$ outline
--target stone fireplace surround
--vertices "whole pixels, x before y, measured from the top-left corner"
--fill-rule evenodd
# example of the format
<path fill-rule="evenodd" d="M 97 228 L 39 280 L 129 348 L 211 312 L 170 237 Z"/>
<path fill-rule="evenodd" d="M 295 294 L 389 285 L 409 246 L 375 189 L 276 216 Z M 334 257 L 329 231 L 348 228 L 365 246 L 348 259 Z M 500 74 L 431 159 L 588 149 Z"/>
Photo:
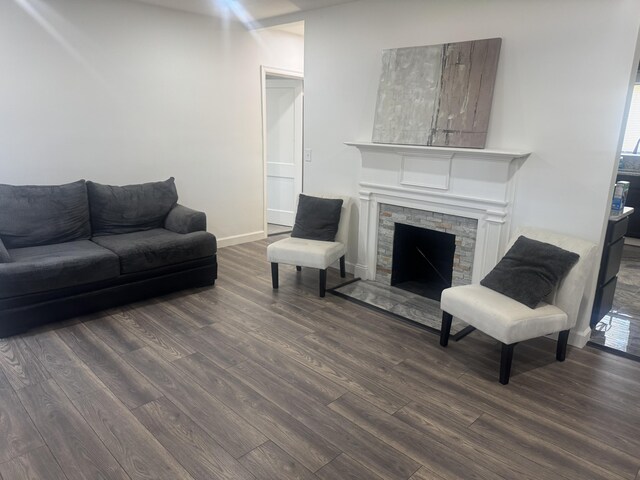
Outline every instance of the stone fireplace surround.
<path fill-rule="evenodd" d="M 358 258 L 355 270 L 355 275 L 368 280 L 385 277 L 377 277 L 380 226 L 385 222 L 381 208 L 398 212 L 406 217 L 406 212 L 422 211 L 427 222 L 446 215 L 448 219 L 464 219 L 460 224 L 477 224 L 473 254 L 470 276 L 471 283 L 478 283 L 496 264 L 507 243 L 510 232 L 510 220 L 517 181 L 517 172 L 530 153 L 493 150 L 382 144 L 363 142 L 346 142 L 360 150 L 362 161 L 360 180 L 360 217 L 358 247 Z M 453 285 L 469 283 L 468 278 L 460 277 L 460 270 Z M 471 240 L 467 239 L 463 245 L 470 248 Z"/>
<path fill-rule="evenodd" d="M 391 286 L 391 279 L 394 237 L 396 224 L 404 224 L 455 235 L 455 249 L 453 261 L 452 286 L 471 284 L 471 277 L 477 230 L 477 220 L 469 218 L 404 207 L 384 204 L 379 204 L 379 211 L 377 239 L 376 281 Z"/>

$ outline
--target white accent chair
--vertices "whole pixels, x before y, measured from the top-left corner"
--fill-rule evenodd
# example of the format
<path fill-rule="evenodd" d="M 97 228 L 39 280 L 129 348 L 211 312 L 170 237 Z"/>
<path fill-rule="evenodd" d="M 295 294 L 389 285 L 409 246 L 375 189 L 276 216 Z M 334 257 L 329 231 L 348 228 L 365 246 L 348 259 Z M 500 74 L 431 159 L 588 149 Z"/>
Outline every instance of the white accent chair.
<path fill-rule="evenodd" d="M 595 257 L 596 245 L 588 241 L 535 228 L 521 228 L 511 240 L 507 251 L 520 235 L 536 240 L 552 244 L 580 255 L 579 260 L 551 294 L 534 309 L 493 290 L 478 284 L 459 286 L 446 289 L 442 292 L 441 307 L 443 312 L 440 343 L 443 347 L 447 346 L 453 317 L 458 318 L 502 343 L 500 373 L 499 382 L 506 385 L 509 381 L 514 347 L 518 342 L 559 332 L 556 354 L 557 361 L 564 361 L 570 329 L 576 325 L 580 307 Z"/>
<path fill-rule="evenodd" d="M 350 197 L 346 197 L 335 195 L 316 195 L 316 197 L 339 199 L 343 200 L 338 230 L 334 242 L 313 240 L 292 237 L 277 241 L 267 247 L 267 260 L 271 262 L 272 284 L 274 289 L 279 288 L 278 267 L 280 263 L 296 266 L 297 270 L 301 271 L 302 267 L 319 268 L 319 296 L 324 298 L 326 290 L 326 280 L 327 268 L 339 260 L 341 278 L 346 276 L 345 265 L 345 257 L 347 246 L 351 201 Z"/>

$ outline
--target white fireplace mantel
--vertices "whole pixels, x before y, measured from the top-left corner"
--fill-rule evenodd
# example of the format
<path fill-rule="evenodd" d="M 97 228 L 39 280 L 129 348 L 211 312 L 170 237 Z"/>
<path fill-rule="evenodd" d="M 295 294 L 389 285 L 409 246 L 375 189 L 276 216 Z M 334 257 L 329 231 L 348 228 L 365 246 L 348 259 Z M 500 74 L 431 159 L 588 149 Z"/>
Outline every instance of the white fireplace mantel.
<path fill-rule="evenodd" d="M 495 150 L 384 144 L 354 141 L 345 143 L 360 150 L 362 161 L 360 180 L 360 216 L 358 258 L 355 274 L 365 279 L 375 279 L 379 204 L 381 203 L 477 219 L 478 225 L 472 275 L 472 281 L 477 282 L 495 266 L 508 241 L 510 217 L 513 206 L 518 170 L 530 154 L 526 152 Z"/>
<path fill-rule="evenodd" d="M 481 149 L 453 147 L 440 147 L 416 145 L 382 144 L 383 143 L 361 142 L 351 141 L 344 144 L 355 147 L 362 151 L 376 151 L 380 152 L 385 151 L 403 154 L 422 154 L 430 152 L 437 154 L 438 152 L 454 154 L 473 158 L 490 157 L 498 160 L 500 159 L 509 162 L 516 158 L 526 157 L 531 154 L 527 152 L 521 152 L 501 150 Z"/>

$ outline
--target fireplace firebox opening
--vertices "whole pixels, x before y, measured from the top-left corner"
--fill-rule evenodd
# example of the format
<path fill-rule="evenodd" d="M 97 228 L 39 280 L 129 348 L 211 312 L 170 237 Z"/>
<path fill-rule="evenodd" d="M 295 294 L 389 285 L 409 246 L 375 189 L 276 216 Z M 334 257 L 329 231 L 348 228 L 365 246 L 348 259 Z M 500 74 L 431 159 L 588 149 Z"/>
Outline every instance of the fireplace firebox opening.
<path fill-rule="evenodd" d="M 394 233 L 391 278 L 391 285 L 419 295 L 439 301 L 443 290 L 452 286 L 453 267 L 455 248 L 455 235 L 405 224 L 395 223 Z"/>

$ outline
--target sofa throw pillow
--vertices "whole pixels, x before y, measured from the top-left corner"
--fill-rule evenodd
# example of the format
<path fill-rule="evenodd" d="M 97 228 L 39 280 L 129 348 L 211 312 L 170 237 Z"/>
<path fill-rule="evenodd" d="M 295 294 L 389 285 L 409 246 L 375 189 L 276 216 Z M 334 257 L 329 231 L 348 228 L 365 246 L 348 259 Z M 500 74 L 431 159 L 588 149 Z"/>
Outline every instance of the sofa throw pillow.
<path fill-rule="evenodd" d="M 165 181 L 123 186 L 105 185 L 89 181 L 86 185 L 88 189 L 92 231 L 94 236 L 129 233 L 163 227 L 165 219 L 169 212 L 177 203 L 178 197 L 173 176 Z"/>
<path fill-rule="evenodd" d="M 90 238 L 89 208 L 85 180 L 81 180 L 68 184 L 52 186 L 44 185 L 30 185 L 24 186 L 0 185 L 0 236 L 3 240 L 5 247 L 9 249 L 52 244 Z"/>
<path fill-rule="evenodd" d="M 480 283 L 484 286 L 503 294 L 531 308 L 535 308 L 556 287 L 560 281 L 578 261 L 579 255 L 556 246 L 528 238 L 521 235 L 496 266 Z"/>
<path fill-rule="evenodd" d="M 337 233 L 340 219 L 343 200 L 322 198 L 300 194 L 299 199 L 298 208 L 291 237 L 325 241 L 334 241 Z"/>
<path fill-rule="evenodd" d="M 1 239 L 0 240 L 0 263 L 9 263 L 12 261 L 10 255 Z"/>

